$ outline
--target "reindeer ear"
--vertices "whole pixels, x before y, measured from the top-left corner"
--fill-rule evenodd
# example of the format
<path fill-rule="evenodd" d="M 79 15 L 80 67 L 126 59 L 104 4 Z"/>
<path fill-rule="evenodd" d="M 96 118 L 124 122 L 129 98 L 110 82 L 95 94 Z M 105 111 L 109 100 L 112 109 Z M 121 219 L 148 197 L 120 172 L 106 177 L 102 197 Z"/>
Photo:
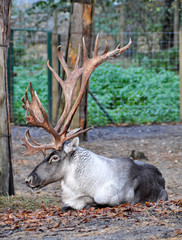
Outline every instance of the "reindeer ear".
<path fill-rule="evenodd" d="M 65 146 L 63 148 L 64 150 L 67 154 L 76 150 L 76 149 L 79 145 L 79 138 L 77 137 L 75 138 L 68 143 L 63 145 Z"/>

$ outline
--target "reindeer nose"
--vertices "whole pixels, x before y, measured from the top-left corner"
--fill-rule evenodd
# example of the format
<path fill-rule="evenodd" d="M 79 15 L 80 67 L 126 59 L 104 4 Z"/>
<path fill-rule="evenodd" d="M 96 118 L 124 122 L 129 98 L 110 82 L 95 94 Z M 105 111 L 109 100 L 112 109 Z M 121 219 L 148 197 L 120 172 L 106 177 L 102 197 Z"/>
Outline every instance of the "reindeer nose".
<path fill-rule="evenodd" d="M 30 176 L 25 179 L 25 183 L 29 186 L 31 185 L 33 178 L 34 177 Z"/>

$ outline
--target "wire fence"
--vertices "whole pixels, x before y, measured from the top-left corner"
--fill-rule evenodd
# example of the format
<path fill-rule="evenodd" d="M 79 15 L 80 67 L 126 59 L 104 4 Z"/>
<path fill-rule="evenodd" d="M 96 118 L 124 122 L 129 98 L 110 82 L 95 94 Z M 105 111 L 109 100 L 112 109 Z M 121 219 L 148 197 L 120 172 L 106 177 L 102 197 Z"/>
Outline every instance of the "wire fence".
<path fill-rule="evenodd" d="M 108 41 L 111 49 L 113 49 L 119 44 L 126 45 L 131 37 L 132 43 L 131 47 L 127 51 L 123 53 L 124 56 L 123 63 L 119 60 L 115 61 L 120 63 L 125 67 L 129 66 L 134 63 L 137 66 L 141 66 L 158 69 L 163 68 L 174 71 L 179 72 L 179 33 L 170 32 L 162 33 L 163 32 L 145 33 L 143 34 L 135 32 L 123 32 L 125 33 L 115 34 L 101 33 L 101 39 Z"/>
<path fill-rule="evenodd" d="M 180 117 L 179 74 L 179 33 L 149 33 L 141 34 L 133 32 L 129 32 L 116 35 L 102 33 L 101 40 L 107 40 L 111 50 L 114 49 L 120 42 L 124 45 L 126 45 L 131 37 L 132 41 L 132 44 L 130 48 L 123 53 L 120 57 L 112 59 L 110 62 L 116 66 L 107 65 L 105 67 L 100 67 L 98 73 L 96 69 L 90 80 L 90 90 L 95 97 L 96 100 L 89 96 L 88 105 L 88 119 L 90 124 L 99 125 L 104 125 L 110 123 L 150 123 L 156 122 L 157 123 L 164 122 L 179 121 Z M 104 51 L 103 44 L 101 43 L 101 50 Z M 102 109 L 96 101 L 102 104 Z M 106 111 L 107 115 L 103 113 Z"/>
<path fill-rule="evenodd" d="M 90 84 L 90 94 L 88 100 L 88 114 L 89 124 L 96 125 L 102 125 L 110 123 L 120 123 L 129 121 L 134 123 L 139 122 L 143 119 L 143 123 L 150 122 L 158 122 L 171 121 L 170 115 L 175 114 L 175 120 L 179 120 L 179 84 L 176 84 L 174 89 L 173 83 L 168 82 L 167 99 L 163 99 L 167 96 L 162 92 L 166 91 L 162 83 L 158 81 L 154 87 L 151 83 L 150 89 L 146 89 L 146 86 L 140 85 L 141 81 L 152 81 L 147 78 L 152 78 L 152 74 L 148 75 L 145 71 L 140 73 L 141 75 L 136 71 L 128 73 L 126 71 L 130 67 L 152 70 L 157 74 L 163 69 L 171 71 L 174 77 L 179 73 L 179 33 L 148 33 L 142 34 L 134 32 L 126 32 L 128 33 L 112 34 L 100 33 L 100 42 L 101 46 L 100 51 L 104 51 L 104 41 L 107 40 L 111 50 L 119 44 L 126 45 L 131 37 L 132 43 L 130 48 L 123 53 L 121 57 L 111 59 L 111 63 L 121 67 L 123 70 L 117 74 L 118 70 L 114 66 L 111 70 L 111 75 L 108 74 L 109 68 L 98 69 L 101 73 L 96 73 L 96 84 L 91 77 Z M 49 117 L 51 120 L 53 103 L 52 96 L 52 75 L 47 69 L 46 62 L 49 58 L 51 62 L 55 57 L 52 48 L 53 44 L 58 46 L 61 40 L 59 35 L 56 36 L 56 42 L 53 43 L 53 33 L 46 31 L 27 29 L 12 29 L 11 34 L 9 54 L 8 62 L 9 66 L 9 93 L 11 113 L 11 121 L 17 123 L 25 123 L 24 116 L 24 111 L 22 107 L 21 99 L 30 81 L 32 82 L 45 108 L 49 113 Z M 158 102 L 163 101 L 158 107 L 158 103 L 152 102 L 155 107 L 152 111 L 148 105 L 151 90 L 161 85 L 160 89 L 153 98 Z M 142 78 L 139 83 L 129 80 L 135 76 L 135 79 Z M 125 97 L 126 88 L 132 90 Z M 133 108 L 127 107 L 128 102 Z M 60 65 L 57 72 L 60 74 Z M 179 83 L 179 79 L 175 80 Z M 142 103 L 139 107 L 139 102 Z"/>
<path fill-rule="evenodd" d="M 52 93 L 51 89 L 52 81 L 52 75 L 48 69 L 46 63 L 49 58 L 50 64 L 52 64 L 52 45 L 56 44 L 57 47 L 60 43 L 60 35 L 56 35 L 56 42 L 53 43 L 53 33 L 48 31 L 43 30 L 25 29 L 11 29 L 10 41 L 10 45 L 8 57 L 8 76 L 9 96 L 11 119 L 11 121 L 17 123 L 25 123 L 25 119 L 24 117 L 25 111 L 22 106 L 21 98 L 24 96 L 27 86 L 28 88 L 30 81 L 40 97 L 41 102 L 43 102 L 45 109 L 49 112 L 49 117 L 51 120 L 52 102 Z M 55 33 L 54 38 L 55 40 Z"/>

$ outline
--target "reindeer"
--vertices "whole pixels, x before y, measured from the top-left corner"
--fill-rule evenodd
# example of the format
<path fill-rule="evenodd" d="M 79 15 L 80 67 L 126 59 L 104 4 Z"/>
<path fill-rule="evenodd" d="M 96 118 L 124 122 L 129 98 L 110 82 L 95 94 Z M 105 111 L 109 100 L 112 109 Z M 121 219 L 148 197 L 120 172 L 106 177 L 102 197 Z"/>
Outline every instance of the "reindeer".
<path fill-rule="evenodd" d="M 161 200 L 166 201 L 168 197 L 165 187 L 165 181 L 160 172 L 155 166 L 137 161 L 136 162 L 128 157 L 122 157 L 118 159 L 112 159 L 101 156 L 83 148 L 79 147 L 79 137 L 77 136 L 93 128 L 81 129 L 79 128 L 69 131 L 70 126 L 74 115 L 80 103 L 86 88 L 91 73 L 101 64 L 110 58 L 116 57 L 130 47 L 131 41 L 121 49 L 119 44 L 114 50 L 109 51 L 107 41 L 105 50 L 102 54 L 98 54 L 99 49 L 98 42 L 98 34 L 95 43 L 93 58 L 89 59 L 83 37 L 83 66 L 79 68 L 80 54 L 80 46 L 74 69 L 71 73 L 63 57 L 62 51 L 59 51 L 60 45 L 57 49 L 58 58 L 61 63 L 66 74 L 66 79 L 64 82 L 50 65 L 48 60 L 47 65 L 61 86 L 65 97 L 65 104 L 63 112 L 55 127 L 51 125 L 46 112 L 37 95 L 33 90 L 31 82 L 30 85 L 30 90 L 32 101 L 28 100 L 28 87 L 25 92 L 25 96 L 21 99 L 23 103 L 23 107 L 26 111 L 25 116 L 27 123 L 44 128 L 52 137 L 50 144 L 41 144 L 35 141 L 31 136 L 29 130 L 26 131 L 24 138 L 24 144 L 26 148 L 24 155 L 32 155 L 41 151 L 44 155 L 44 159 L 30 174 L 25 181 L 28 186 L 33 189 L 39 189 L 49 184 L 57 181 L 61 181 L 61 197 L 64 204 L 63 210 L 88 208 L 91 206 L 111 206 L 118 205 L 122 203 L 134 204 L 147 201 L 154 202 Z M 80 91 L 74 105 L 72 102 L 73 93 L 76 82 L 82 76 Z M 46 158 L 46 150 L 51 149 L 53 150 Z"/>

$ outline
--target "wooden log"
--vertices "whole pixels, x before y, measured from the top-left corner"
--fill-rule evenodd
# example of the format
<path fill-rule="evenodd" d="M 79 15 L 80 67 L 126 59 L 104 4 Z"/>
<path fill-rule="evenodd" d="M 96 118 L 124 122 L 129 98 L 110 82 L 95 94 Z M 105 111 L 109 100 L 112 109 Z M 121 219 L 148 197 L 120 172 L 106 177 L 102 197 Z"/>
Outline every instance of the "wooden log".
<path fill-rule="evenodd" d="M 58 94 L 58 82 L 52 74 L 52 122 L 54 126 L 57 121 L 57 110 Z M 57 50 L 57 34 L 53 34 L 52 37 L 52 66 L 57 73 L 58 73 L 58 67 Z"/>
<path fill-rule="evenodd" d="M 180 120 L 182 120 L 182 27 L 180 28 L 179 37 L 179 55 L 180 71 Z"/>
<path fill-rule="evenodd" d="M 11 143 L 10 120 L 9 111 L 8 96 L 7 73 L 7 58 L 9 41 L 10 23 L 10 14 L 11 0 L 1 0 L 0 3 L 0 114 L 1 118 L 0 125 L 0 194 L 6 195 L 7 194 L 14 194 L 13 179 L 12 173 L 11 154 Z"/>

